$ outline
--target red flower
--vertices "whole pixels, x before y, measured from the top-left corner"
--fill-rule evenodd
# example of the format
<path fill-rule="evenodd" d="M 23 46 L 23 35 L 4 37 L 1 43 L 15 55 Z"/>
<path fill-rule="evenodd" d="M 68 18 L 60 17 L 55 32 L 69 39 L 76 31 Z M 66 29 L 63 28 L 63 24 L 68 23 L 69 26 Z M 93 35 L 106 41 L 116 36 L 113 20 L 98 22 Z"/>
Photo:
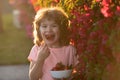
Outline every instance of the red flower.
<path fill-rule="evenodd" d="M 40 9 L 40 6 L 37 6 L 35 7 L 34 8 L 36 12 Z"/>
<path fill-rule="evenodd" d="M 105 6 L 109 6 L 112 1 L 110 0 L 102 0 L 102 5 Z"/>
<path fill-rule="evenodd" d="M 100 2 L 102 0 L 96 0 L 96 2 Z"/>
<path fill-rule="evenodd" d="M 110 9 L 109 7 L 103 6 L 105 7 L 101 8 L 101 12 L 104 16 L 105 17 L 110 17 L 114 14 L 113 13 Z"/>
<path fill-rule="evenodd" d="M 60 0 L 53 0 L 57 3 L 59 3 Z"/>
<path fill-rule="evenodd" d="M 84 5 L 84 8 L 86 11 L 90 9 L 89 8 L 87 5 Z"/>

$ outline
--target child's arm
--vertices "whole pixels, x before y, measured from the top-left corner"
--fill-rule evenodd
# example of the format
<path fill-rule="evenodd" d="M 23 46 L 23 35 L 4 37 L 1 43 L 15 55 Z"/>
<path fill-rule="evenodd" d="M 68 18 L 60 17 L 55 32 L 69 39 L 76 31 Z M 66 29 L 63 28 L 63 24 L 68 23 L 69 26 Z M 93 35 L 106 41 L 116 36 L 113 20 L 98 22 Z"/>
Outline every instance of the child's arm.
<path fill-rule="evenodd" d="M 37 62 L 33 62 L 33 60 L 30 64 L 29 73 L 30 80 L 37 80 L 41 79 L 42 75 L 42 69 L 44 62 L 44 61 L 49 55 L 49 49 L 48 48 L 44 43 L 43 47 L 42 45 L 38 52 L 38 57 L 36 61 Z"/>
<path fill-rule="evenodd" d="M 44 61 L 40 60 L 41 61 L 32 62 L 30 63 L 29 74 L 30 80 L 39 80 L 40 77 L 41 79 L 42 75 L 42 68 Z"/>

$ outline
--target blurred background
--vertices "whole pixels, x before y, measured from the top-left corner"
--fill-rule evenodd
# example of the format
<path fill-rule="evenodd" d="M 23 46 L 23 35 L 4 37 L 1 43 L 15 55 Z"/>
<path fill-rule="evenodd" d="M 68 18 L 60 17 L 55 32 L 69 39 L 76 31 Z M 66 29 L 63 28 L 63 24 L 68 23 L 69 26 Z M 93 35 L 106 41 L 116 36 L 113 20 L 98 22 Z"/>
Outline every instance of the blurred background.
<path fill-rule="evenodd" d="M 30 0 L 0 0 L 0 80 L 5 80 L 9 79 L 14 80 L 27 80 L 28 78 L 28 67 L 29 61 L 28 63 L 27 57 L 29 54 L 30 50 L 33 45 L 32 39 L 32 23 L 34 15 L 34 10 L 32 6 L 29 1 Z M 17 73 L 16 72 L 21 74 L 21 76 L 16 74 Z M 11 75 L 11 71 L 12 73 L 14 75 Z M 21 77 L 22 78 L 17 78 L 17 77 Z M 21 71 L 23 70 L 24 72 Z M 5 76 L 6 78 L 3 77 Z M 15 76 L 16 75 L 16 78 Z M 13 78 L 10 78 L 11 77 Z"/>
<path fill-rule="evenodd" d="M 4 0 L 0 0 L 0 80 L 29 80 L 28 77 L 29 62 L 28 62 L 27 58 L 31 49 L 33 45 L 32 28 L 32 24 L 35 13 L 33 7 L 34 3 L 36 5 L 39 5 L 35 7 L 36 11 L 40 8 L 40 5 L 36 4 L 37 1 L 39 2 L 44 1 L 42 0 Z M 119 43 L 120 37 L 120 32 L 118 29 L 118 31 L 112 34 L 111 37 L 111 43 L 113 46 L 113 56 L 115 57 L 115 61 L 111 62 L 107 67 L 107 70 L 104 71 L 103 80 L 120 80 L 120 42 Z M 57 4 L 60 1 L 66 2 L 67 0 L 54 0 Z M 117 26 L 119 27 L 120 25 L 120 18 Z M 51 0 L 44 0 L 45 1 L 53 1 Z M 30 3 L 30 1 L 33 1 L 33 4 Z M 80 1 L 82 4 L 82 0 L 77 0 Z M 73 0 L 68 0 L 68 1 L 72 1 Z M 96 1 L 100 1 L 98 0 L 93 0 Z M 118 0 L 114 0 L 112 1 L 116 1 Z M 48 5 L 50 4 L 45 3 Z M 120 12 L 120 7 L 119 10 Z M 120 13 L 119 11 L 118 13 Z M 91 0 L 88 0 L 89 1 Z M 68 10 L 69 12 L 69 9 Z"/>

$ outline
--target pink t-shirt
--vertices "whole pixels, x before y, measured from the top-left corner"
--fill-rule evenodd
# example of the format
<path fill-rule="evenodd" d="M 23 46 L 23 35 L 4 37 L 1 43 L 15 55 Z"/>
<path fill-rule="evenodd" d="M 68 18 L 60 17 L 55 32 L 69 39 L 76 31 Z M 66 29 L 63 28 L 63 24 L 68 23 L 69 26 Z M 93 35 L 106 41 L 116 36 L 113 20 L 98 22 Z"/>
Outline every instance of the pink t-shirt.
<path fill-rule="evenodd" d="M 75 66 L 77 63 L 78 62 L 75 53 L 76 55 L 76 49 L 71 45 L 67 46 L 64 46 L 60 48 L 49 48 L 50 50 L 50 55 L 46 59 L 43 65 L 43 70 L 42 68 L 43 72 L 42 80 L 53 80 L 52 75 L 51 77 L 50 70 L 59 62 L 61 62 L 65 65 L 69 64 L 70 66 L 71 64 Z M 36 61 L 37 59 L 37 54 L 39 46 L 36 45 L 35 44 L 31 50 L 30 55 L 29 53 L 28 59 L 31 61 Z"/>

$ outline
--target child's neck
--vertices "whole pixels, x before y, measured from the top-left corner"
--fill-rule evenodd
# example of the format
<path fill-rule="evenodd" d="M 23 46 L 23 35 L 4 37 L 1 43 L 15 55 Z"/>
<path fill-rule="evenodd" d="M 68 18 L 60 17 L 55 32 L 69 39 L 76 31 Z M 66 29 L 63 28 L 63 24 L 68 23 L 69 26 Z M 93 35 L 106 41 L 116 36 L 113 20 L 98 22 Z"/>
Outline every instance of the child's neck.
<path fill-rule="evenodd" d="M 58 44 L 60 45 L 48 45 L 49 48 L 60 48 L 64 45 L 62 45 Z"/>

